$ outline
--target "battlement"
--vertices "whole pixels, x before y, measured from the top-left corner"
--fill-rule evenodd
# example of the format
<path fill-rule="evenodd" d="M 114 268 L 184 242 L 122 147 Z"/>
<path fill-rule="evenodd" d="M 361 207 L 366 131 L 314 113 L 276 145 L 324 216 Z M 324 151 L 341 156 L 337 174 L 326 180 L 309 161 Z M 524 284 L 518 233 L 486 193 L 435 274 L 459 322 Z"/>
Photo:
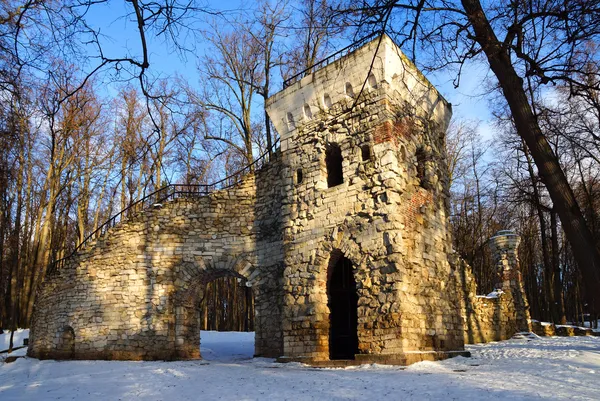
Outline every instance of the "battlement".
<path fill-rule="evenodd" d="M 281 137 L 282 149 L 286 149 L 288 140 L 292 137 L 293 131 L 314 120 L 322 113 L 331 113 L 331 109 L 336 105 L 342 103 L 346 105 L 354 104 L 355 98 L 362 92 L 370 92 L 378 88 L 385 88 L 384 93 L 395 92 L 399 94 L 401 99 L 411 106 L 416 114 L 423 116 L 436 122 L 442 131 L 446 131 L 451 115 L 451 106 L 406 56 L 402 52 L 389 36 L 385 35 L 375 38 L 363 46 L 342 58 L 304 77 L 270 98 L 266 107 L 273 123 Z"/>

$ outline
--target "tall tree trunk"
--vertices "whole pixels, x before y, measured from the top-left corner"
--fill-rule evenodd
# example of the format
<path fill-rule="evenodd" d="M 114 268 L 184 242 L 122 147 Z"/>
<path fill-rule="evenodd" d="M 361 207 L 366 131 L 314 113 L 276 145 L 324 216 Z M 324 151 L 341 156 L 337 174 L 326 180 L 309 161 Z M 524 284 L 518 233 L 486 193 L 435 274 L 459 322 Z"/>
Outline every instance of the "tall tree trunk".
<path fill-rule="evenodd" d="M 102 209 L 102 203 L 107 190 L 109 177 L 112 170 L 112 162 L 109 162 L 109 166 L 107 167 L 107 171 L 101 188 L 99 192 L 98 199 L 96 203 L 96 209 L 94 213 L 94 218 L 92 227 L 91 231 L 94 232 L 97 230 L 100 223 L 100 213 Z M 109 217 L 112 213 L 109 207 L 108 213 Z"/>
<path fill-rule="evenodd" d="M 128 203 L 127 196 L 127 189 L 128 179 L 131 175 L 131 170 L 127 168 L 127 154 L 124 148 L 121 152 L 121 183 L 120 210 L 124 210 L 127 206 L 129 202 Z M 130 167 L 133 169 L 133 166 Z"/>
<path fill-rule="evenodd" d="M 561 271 L 560 264 L 560 250 L 558 238 L 558 231 L 556 213 L 552 208 L 551 213 L 552 250 L 552 274 L 551 278 L 554 301 L 553 310 L 553 317 L 557 320 L 554 320 L 555 323 L 566 324 L 566 320 L 565 311 Z"/>
<path fill-rule="evenodd" d="M 34 240 L 34 257 L 32 263 L 33 267 L 29 282 L 29 290 L 27 296 L 27 307 L 25 311 L 25 318 L 28 322 L 32 314 L 36 293 L 37 287 L 45 276 L 49 260 L 49 245 L 54 225 L 53 222 L 59 183 L 60 174 L 55 174 L 54 163 L 54 158 L 51 158 L 51 162 L 48 170 L 46 179 L 48 191 L 48 200 L 43 211 L 39 212 L 38 234 Z"/>
<path fill-rule="evenodd" d="M 12 271 L 11 276 L 11 312 L 13 324 L 13 331 L 20 323 L 20 302 L 19 269 L 21 252 L 21 240 L 23 197 L 23 186 L 25 166 L 25 156 L 24 141 L 20 139 L 19 160 L 19 170 L 18 168 L 16 187 L 17 195 L 15 211 L 15 220 L 11 237 L 11 249 L 10 251 L 12 255 L 11 266 Z M 11 349 L 12 347 L 12 333 L 11 335 Z M 23 134 L 21 130 L 18 131 Z"/>
<path fill-rule="evenodd" d="M 4 293 L 4 299 L 0 306 L 1 326 L 5 326 L 10 327 L 10 309 L 11 301 L 10 297 L 11 291 L 10 287 L 11 279 L 10 275 L 12 270 L 5 262 L 4 258 L 5 250 L 5 240 L 7 229 L 6 225 L 9 223 L 9 213 L 6 209 L 8 208 L 7 194 L 7 190 L 5 187 L 5 182 L 3 178 L 4 172 L 0 170 L 0 200 L 2 201 L 0 205 L 0 280 L 0 289 L 4 289 L 2 287 L 5 283 L 7 287 Z"/>
<path fill-rule="evenodd" d="M 550 226 L 552 233 L 552 274 L 551 278 L 552 288 L 552 294 L 554 298 L 554 305 L 552 305 L 552 314 L 555 319 L 554 323 L 567 324 L 567 319 L 565 315 L 565 301 L 563 294 L 560 266 L 560 248 L 558 244 L 558 225 L 556 219 L 556 213 L 553 208 L 550 212 Z"/>
<path fill-rule="evenodd" d="M 527 161 L 527 165 L 534 196 L 534 202 L 538 217 L 540 230 L 541 244 L 542 250 L 544 286 L 545 314 L 543 317 L 544 320 L 551 320 L 556 323 L 559 323 L 554 318 L 553 312 L 555 302 L 554 291 L 551 278 L 553 275 L 552 266 L 550 258 L 549 242 L 547 236 L 547 230 L 543 207 L 538 187 L 536 180 L 531 158 L 526 143 L 522 140 L 524 154 Z"/>
<path fill-rule="evenodd" d="M 88 226 L 88 218 L 90 199 L 90 187 L 92 171 L 89 138 L 87 138 L 85 160 L 85 165 L 84 170 L 79 172 L 82 180 L 81 185 L 81 189 L 79 195 L 79 199 L 77 203 L 77 217 L 78 239 L 77 246 L 85 241 L 86 235 L 86 229 Z"/>
<path fill-rule="evenodd" d="M 32 144 L 27 144 L 27 184 L 25 196 L 25 225 L 23 231 L 23 244 L 20 261 L 20 269 L 21 275 L 20 280 L 20 311 L 27 311 L 28 297 L 30 288 L 31 278 L 33 271 L 33 263 L 29 252 L 32 248 L 30 239 L 32 236 L 35 225 L 36 212 L 33 209 L 34 202 L 33 187 L 33 172 L 32 149 Z M 21 318 L 24 327 L 29 327 L 28 317 L 22 313 Z"/>

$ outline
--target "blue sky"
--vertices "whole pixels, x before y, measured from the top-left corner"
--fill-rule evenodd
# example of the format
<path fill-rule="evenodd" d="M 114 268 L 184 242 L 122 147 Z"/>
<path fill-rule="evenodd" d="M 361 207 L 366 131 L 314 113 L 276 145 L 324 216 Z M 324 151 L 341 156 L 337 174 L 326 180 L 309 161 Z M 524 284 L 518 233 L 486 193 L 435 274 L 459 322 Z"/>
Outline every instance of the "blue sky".
<path fill-rule="evenodd" d="M 494 134 L 490 123 L 491 115 L 488 105 L 488 101 L 484 95 L 487 87 L 485 83 L 489 68 L 481 62 L 469 64 L 463 72 L 459 88 L 454 88 L 453 81 L 455 77 L 454 73 L 447 71 L 442 71 L 435 74 L 426 74 L 429 79 L 453 106 L 454 115 L 461 118 L 480 121 L 480 133 L 486 138 L 490 138 Z M 125 17 L 132 7 L 124 1 L 111 1 L 106 4 L 99 4 L 93 7 L 93 14 L 88 15 L 90 22 L 100 28 L 104 35 L 102 39 L 105 55 L 109 57 L 122 57 L 128 54 L 141 55 L 141 46 L 136 30 L 136 24 L 131 17 Z M 151 34 L 147 34 L 150 62 L 149 74 L 153 77 L 167 78 L 179 75 L 186 79 L 194 86 L 200 85 L 196 68 L 197 60 L 205 53 L 205 48 L 201 39 L 183 35 L 178 39 L 193 51 L 182 54 L 169 47 L 168 42 Z M 243 7 L 243 2 L 226 0 L 209 2 L 208 7 L 221 10 L 234 10 Z M 207 27 L 203 24 L 197 23 L 191 32 L 197 34 L 200 30 Z M 107 85 L 107 94 L 114 95 L 115 91 L 113 86 Z"/>

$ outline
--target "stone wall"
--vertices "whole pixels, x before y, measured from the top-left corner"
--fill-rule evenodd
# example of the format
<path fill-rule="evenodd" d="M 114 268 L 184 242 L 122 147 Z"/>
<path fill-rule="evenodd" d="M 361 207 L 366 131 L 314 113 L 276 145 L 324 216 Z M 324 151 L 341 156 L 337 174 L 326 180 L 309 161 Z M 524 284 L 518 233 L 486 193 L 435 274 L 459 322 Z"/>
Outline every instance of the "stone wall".
<path fill-rule="evenodd" d="M 472 274 L 471 267 L 457 256 L 453 254 L 451 261 L 458 275 L 457 281 L 462 288 L 463 298 L 461 304 L 462 313 L 464 321 L 464 335 L 465 343 L 476 343 L 505 340 L 510 338 L 517 332 L 531 331 L 529 309 L 525 294 L 519 266 L 517 247 L 519 243 L 519 237 L 510 231 L 501 231 L 489 240 L 493 256 L 498 279 L 496 289 L 488 295 L 478 295 L 475 280 Z"/>
<path fill-rule="evenodd" d="M 384 36 L 383 45 L 377 49 L 377 42 L 373 42 L 344 59 L 325 68 L 293 85 L 270 99 L 268 109 L 282 139 L 282 179 L 286 197 L 282 214 L 285 232 L 284 313 L 283 318 L 284 360 L 299 360 L 313 363 L 329 359 L 330 312 L 328 304 L 328 275 L 337 258 L 344 256 L 352 262 L 358 295 L 358 361 L 404 363 L 447 356 L 463 351 L 463 328 L 455 277 L 447 259 L 450 246 L 447 223 L 448 182 L 444 154 L 444 133 L 451 113 L 450 106 L 405 58 L 388 38 Z M 332 145 L 340 146 L 343 160 L 343 184 L 329 188 L 327 182 L 326 151 Z M 357 99 L 357 93 L 366 81 L 365 89 Z M 347 84 L 355 88 L 352 95 L 347 92 Z M 372 59 L 375 67 L 369 72 Z M 425 156 L 419 161 L 419 151 Z M 330 107 L 326 99 L 333 99 Z"/>
<path fill-rule="evenodd" d="M 503 236 L 493 239 L 505 294 L 496 299 L 478 297 L 469 267 L 453 256 L 447 216 L 449 194 L 444 135 L 452 108 L 387 36 L 382 37 L 293 84 L 268 100 L 267 110 L 281 137 L 281 150 L 267 167 L 246 177 L 239 185 L 201 198 L 177 199 L 156 207 L 115 228 L 72 258 L 58 274 L 48 278 L 36 303 L 29 354 L 36 357 L 102 359 L 199 359 L 198 305 L 206 282 L 223 275 L 234 275 L 253 287 L 256 303 L 256 354 L 314 363 L 329 362 L 332 336 L 330 278 L 338 260 L 349 261 L 355 285 L 358 345 L 351 356 L 358 362 L 407 363 L 464 354 L 464 341 L 485 341 L 507 337 L 527 316 L 516 314 L 515 304 L 525 311 L 526 301 L 515 296 L 518 282 L 515 238 Z"/>
<path fill-rule="evenodd" d="M 279 214 L 272 212 L 281 208 L 281 188 L 278 181 L 280 162 L 278 158 L 255 174 L 246 176 L 242 183 L 229 190 L 218 191 L 202 198 L 176 199 L 137 215 L 126 223 L 116 227 L 71 259 L 56 275 L 48 277 L 37 301 L 32 325 L 30 355 L 41 358 L 122 359 L 182 359 L 199 358 L 200 333 L 197 308 L 204 284 L 222 275 L 234 275 L 253 288 L 256 308 L 256 356 L 280 356 L 282 348 L 281 326 L 282 232 Z"/>

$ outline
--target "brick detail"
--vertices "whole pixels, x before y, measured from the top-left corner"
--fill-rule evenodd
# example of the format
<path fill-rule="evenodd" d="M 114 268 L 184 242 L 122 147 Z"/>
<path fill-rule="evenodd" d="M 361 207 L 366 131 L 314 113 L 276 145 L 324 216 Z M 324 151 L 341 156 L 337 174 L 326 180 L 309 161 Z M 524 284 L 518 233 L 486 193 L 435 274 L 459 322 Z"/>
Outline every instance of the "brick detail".
<path fill-rule="evenodd" d="M 416 130 L 414 120 L 407 117 L 393 121 L 387 121 L 375 128 L 373 135 L 374 144 L 380 144 L 385 142 L 389 142 L 398 145 L 401 139 L 405 140 L 408 139 L 415 134 Z"/>

